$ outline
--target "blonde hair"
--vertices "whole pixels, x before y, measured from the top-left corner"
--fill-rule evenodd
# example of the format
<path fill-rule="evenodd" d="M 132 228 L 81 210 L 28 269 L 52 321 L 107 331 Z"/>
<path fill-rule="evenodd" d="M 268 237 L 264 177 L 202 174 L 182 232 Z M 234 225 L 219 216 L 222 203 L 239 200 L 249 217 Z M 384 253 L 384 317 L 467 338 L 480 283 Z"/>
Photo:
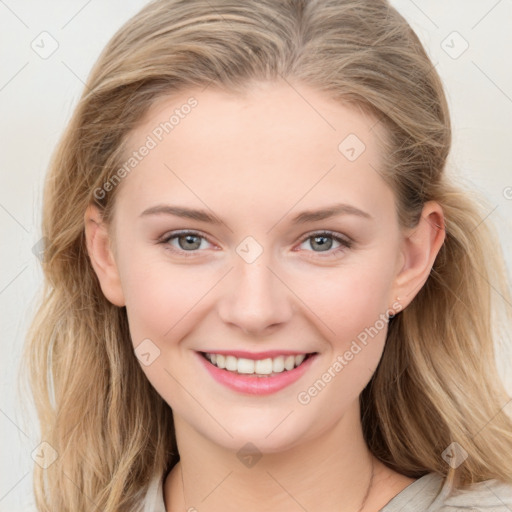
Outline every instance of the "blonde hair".
<path fill-rule="evenodd" d="M 48 469 L 35 468 L 35 493 L 40 511 L 89 510 L 94 506 L 106 512 L 136 510 L 141 504 L 150 479 L 169 471 L 178 461 L 171 410 L 148 382 L 133 352 L 125 309 L 114 306 L 105 299 L 86 253 L 83 213 L 91 202 L 101 208 L 106 222 L 110 221 L 118 186 L 99 200 L 93 193 L 119 170 L 128 133 L 136 127 L 155 99 L 195 87 L 215 86 L 237 94 L 255 80 L 283 79 L 312 86 L 339 102 L 347 102 L 372 112 L 386 129 L 387 141 L 385 166 L 379 171 L 395 192 L 399 220 L 403 227 L 417 225 L 425 201 L 439 201 L 446 217 L 446 239 L 427 281 L 409 306 L 392 318 L 381 363 L 360 398 L 363 429 L 370 450 L 386 465 L 415 479 L 433 471 L 462 485 L 494 478 L 512 483 L 512 422 L 502 409 L 508 399 L 496 368 L 494 346 L 498 307 L 490 283 L 505 299 L 510 297 L 503 260 L 496 250 L 498 244 L 473 197 L 450 183 L 444 171 L 451 142 L 450 119 L 441 81 L 417 37 L 402 16 L 384 0 L 156 0 L 120 28 L 99 57 L 52 161 L 45 185 L 42 231 L 47 242 L 43 262 L 45 283 L 40 305 L 29 332 L 26 353 L 43 438 L 58 452 L 58 459 Z M 470 455 L 457 469 L 450 467 L 441 455 L 454 440 Z"/>

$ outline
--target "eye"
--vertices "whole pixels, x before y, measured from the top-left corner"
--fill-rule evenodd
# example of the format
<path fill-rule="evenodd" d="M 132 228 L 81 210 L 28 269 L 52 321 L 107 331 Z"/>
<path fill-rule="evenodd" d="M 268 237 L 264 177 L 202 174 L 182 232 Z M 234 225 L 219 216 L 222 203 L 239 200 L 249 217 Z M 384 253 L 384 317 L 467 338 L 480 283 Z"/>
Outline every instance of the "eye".
<path fill-rule="evenodd" d="M 191 231 L 183 231 L 179 232 L 175 232 L 167 234 L 159 240 L 159 243 L 164 244 L 166 248 L 174 252 L 180 253 L 186 256 L 191 256 L 194 254 L 183 254 L 186 253 L 194 253 L 199 252 L 199 249 L 206 249 L 210 243 L 207 238 L 197 232 Z"/>
<path fill-rule="evenodd" d="M 312 252 L 319 253 L 327 253 L 326 256 L 331 256 L 345 249 L 349 249 L 352 245 L 352 241 L 344 236 L 327 231 L 323 231 L 307 235 L 302 241 L 300 247 L 304 248 L 303 246 L 307 244 L 312 250 Z"/>
<path fill-rule="evenodd" d="M 323 257 L 333 256 L 339 252 L 352 247 L 352 240 L 345 236 L 328 231 L 320 232 L 309 234 L 302 239 L 299 248 L 315 253 L 319 254 Z M 169 233 L 163 236 L 158 242 L 164 245 L 166 249 L 186 257 L 198 255 L 201 249 L 207 249 L 211 243 L 205 236 L 198 232 L 192 231 L 180 231 Z M 307 250 L 306 244 L 310 246 Z"/>

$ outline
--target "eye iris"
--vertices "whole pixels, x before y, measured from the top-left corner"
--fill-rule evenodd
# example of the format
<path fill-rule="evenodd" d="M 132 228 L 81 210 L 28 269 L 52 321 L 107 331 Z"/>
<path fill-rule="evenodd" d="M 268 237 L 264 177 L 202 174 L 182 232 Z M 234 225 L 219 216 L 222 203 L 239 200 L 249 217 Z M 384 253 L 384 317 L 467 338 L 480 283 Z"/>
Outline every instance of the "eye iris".
<path fill-rule="evenodd" d="M 201 242 L 201 238 L 197 235 L 187 234 L 188 235 L 183 235 L 178 237 L 178 240 L 180 248 L 184 250 L 198 249 L 200 246 Z M 190 244 L 188 245 L 185 244 Z"/>
<path fill-rule="evenodd" d="M 312 237 L 312 241 L 311 245 L 313 249 L 318 249 L 321 251 L 325 251 L 331 249 L 332 245 L 332 238 L 325 236 L 322 235 L 318 236 Z"/>

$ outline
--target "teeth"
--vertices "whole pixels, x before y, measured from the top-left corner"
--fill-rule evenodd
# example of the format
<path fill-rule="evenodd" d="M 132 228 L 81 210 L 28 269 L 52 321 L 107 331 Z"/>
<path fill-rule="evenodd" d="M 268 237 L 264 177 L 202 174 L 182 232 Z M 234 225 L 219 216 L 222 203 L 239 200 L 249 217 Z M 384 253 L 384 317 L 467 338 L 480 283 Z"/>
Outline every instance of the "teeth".
<path fill-rule="evenodd" d="M 306 354 L 284 356 L 280 356 L 273 358 L 267 358 L 259 360 L 255 360 L 243 358 L 237 358 L 231 355 L 227 355 L 210 353 L 206 353 L 206 358 L 214 365 L 221 369 L 225 369 L 229 371 L 236 372 L 243 374 L 269 375 L 273 373 L 280 373 L 284 371 L 289 371 L 300 365 L 306 358 Z"/>
<path fill-rule="evenodd" d="M 236 357 L 227 355 L 225 359 L 225 369 L 231 371 L 237 371 L 237 359 Z"/>
<path fill-rule="evenodd" d="M 239 358 L 238 361 L 237 367 L 238 373 L 249 374 L 254 374 L 255 364 L 254 360 L 247 359 L 243 358 Z M 212 362 L 214 365 L 213 361 Z"/>
<path fill-rule="evenodd" d="M 273 359 L 272 368 L 274 373 L 279 373 L 283 371 L 284 369 L 284 356 L 279 356 Z"/>
<path fill-rule="evenodd" d="M 273 369 L 273 363 L 271 358 L 267 358 L 267 359 L 260 360 L 256 360 L 255 363 L 255 373 L 260 374 L 267 375 L 272 373 Z"/>
<path fill-rule="evenodd" d="M 295 366 L 295 356 L 291 355 L 289 356 L 287 356 L 284 361 L 284 366 L 286 370 L 292 370 Z"/>
<path fill-rule="evenodd" d="M 299 366 L 304 360 L 305 359 L 305 355 L 303 354 L 299 355 L 296 355 L 295 358 L 295 366 Z"/>

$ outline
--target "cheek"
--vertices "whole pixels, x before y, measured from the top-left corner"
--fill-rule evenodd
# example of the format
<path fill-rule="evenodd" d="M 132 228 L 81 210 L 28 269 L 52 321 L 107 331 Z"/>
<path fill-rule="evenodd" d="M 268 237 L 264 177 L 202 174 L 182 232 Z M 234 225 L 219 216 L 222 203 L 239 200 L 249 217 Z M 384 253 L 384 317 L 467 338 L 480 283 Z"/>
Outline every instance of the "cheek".
<path fill-rule="evenodd" d="M 297 280 L 296 285 L 297 294 L 315 315 L 310 317 L 323 334 L 324 340 L 326 359 L 315 374 L 315 379 L 312 383 L 311 396 L 306 388 L 306 400 L 323 390 L 324 385 L 331 390 L 323 393 L 323 399 L 318 400 L 318 405 L 322 404 L 327 397 L 334 394 L 337 398 L 333 406 L 342 409 L 357 397 L 370 379 L 379 363 L 384 348 L 388 325 L 389 309 L 393 302 L 389 302 L 393 275 L 393 266 L 383 267 L 380 258 L 374 258 L 351 268 L 338 269 L 329 276 L 319 274 L 319 279 L 309 279 L 315 285 L 305 286 Z"/>
<path fill-rule="evenodd" d="M 305 383 L 296 398 L 304 412 L 315 417 L 325 416 L 325 422 L 320 423 L 325 427 L 344 414 L 359 396 L 372 377 L 380 361 L 385 344 L 388 325 L 388 311 L 389 276 L 382 272 L 381 268 L 372 270 L 368 267 L 365 272 L 354 272 L 340 273 L 340 282 L 326 281 L 321 291 L 317 286 L 308 296 L 309 304 L 321 320 L 316 323 L 322 330 L 324 336 L 325 356 L 310 380 Z M 324 414 L 328 409 L 329 415 Z"/>
<path fill-rule="evenodd" d="M 173 333 L 180 330 L 188 321 L 202 298 L 215 283 L 215 277 L 211 269 L 200 269 L 196 267 L 175 264 L 167 260 L 165 256 L 165 250 L 156 250 L 152 247 L 151 251 L 139 251 L 135 250 L 128 252 L 129 256 L 119 263 L 120 271 L 129 322 L 134 345 L 146 338 L 158 340 L 171 339 Z"/>
<path fill-rule="evenodd" d="M 198 271 L 168 262 L 161 255 L 157 258 L 132 251 L 129 260 L 125 260 L 121 271 L 130 333 L 136 355 L 139 350 L 137 346 L 146 347 L 143 351 L 151 353 L 151 364 L 140 364 L 149 381 L 162 397 L 174 408 L 180 409 L 180 404 L 189 404 L 190 398 L 179 383 L 191 381 L 195 376 L 192 369 L 196 363 L 191 359 L 192 355 L 180 342 L 198 322 L 206 304 L 205 296 L 218 279 L 211 270 Z"/>
<path fill-rule="evenodd" d="M 372 327 L 382 330 L 382 321 L 393 302 L 390 298 L 393 276 L 393 268 L 383 268 L 382 264 L 374 263 L 370 260 L 367 264 L 337 269 L 330 272 L 318 273 L 317 278 L 297 279 L 293 286 L 307 307 L 317 318 L 316 324 L 323 326 L 322 331 L 327 339 L 331 341 L 337 348 L 343 349 L 346 343 Z"/>
<path fill-rule="evenodd" d="M 125 289 L 126 308 L 132 337 L 134 345 L 146 338 L 160 340 L 173 326 L 186 298 L 176 292 L 179 287 L 179 283 L 167 283 L 163 278 L 155 279 L 151 272 L 133 273 L 130 277 L 129 284 Z"/>

